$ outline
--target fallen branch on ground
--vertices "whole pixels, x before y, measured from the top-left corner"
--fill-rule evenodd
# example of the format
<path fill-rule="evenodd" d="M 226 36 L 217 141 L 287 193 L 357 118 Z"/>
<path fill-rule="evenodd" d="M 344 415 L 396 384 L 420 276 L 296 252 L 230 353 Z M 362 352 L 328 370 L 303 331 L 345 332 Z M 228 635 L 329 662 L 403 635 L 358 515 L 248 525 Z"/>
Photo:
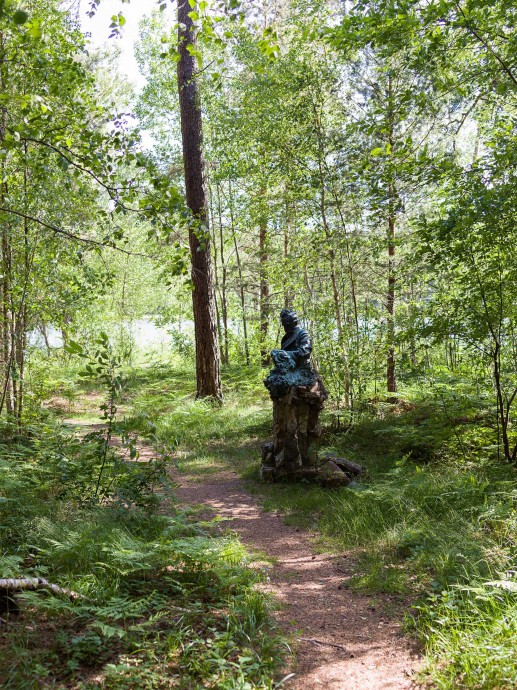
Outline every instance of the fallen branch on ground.
<path fill-rule="evenodd" d="M 5 579 L 0 579 L 0 595 L 19 591 L 30 590 L 46 589 L 58 594 L 64 594 L 72 599 L 85 598 L 81 595 L 73 591 L 48 582 L 46 579 L 38 577 L 39 578 Z"/>

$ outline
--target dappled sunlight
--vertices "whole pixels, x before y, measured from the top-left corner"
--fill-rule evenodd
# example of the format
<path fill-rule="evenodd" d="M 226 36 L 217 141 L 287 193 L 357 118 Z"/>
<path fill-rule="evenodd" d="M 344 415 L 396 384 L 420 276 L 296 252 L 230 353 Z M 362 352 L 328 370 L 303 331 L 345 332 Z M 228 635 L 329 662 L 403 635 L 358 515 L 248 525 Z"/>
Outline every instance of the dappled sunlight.
<path fill-rule="evenodd" d="M 220 529 L 234 531 L 253 549 L 266 552 L 274 563 L 264 565 L 269 581 L 260 588 L 274 593 L 282 604 L 277 616 L 283 627 L 293 635 L 297 651 L 296 676 L 289 686 L 301 690 L 308 688 L 356 688 L 376 690 L 383 688 L 403 689 L 412 687 L 410 677 L 419 665 L 418 657 L 403 638 L 400 623 L 390 614 L 385 613 L 384 606 L 373 605 L 371 599 L 346 589 L 356 569 L 353 560 L 347 552 L 338 555 L 314 553 L 307 535 L 298 528 L 286 525 L 281 514 L 276 512 L 263 512 L 238 479 L 226 472 L 200 484 L 182 474 L 172 473 L 179 484 L 178 497 L 182 503 L 202 503 L 225 520 Z M 390 597 L 391 606 L 401 615 L 404 602 Z"/>

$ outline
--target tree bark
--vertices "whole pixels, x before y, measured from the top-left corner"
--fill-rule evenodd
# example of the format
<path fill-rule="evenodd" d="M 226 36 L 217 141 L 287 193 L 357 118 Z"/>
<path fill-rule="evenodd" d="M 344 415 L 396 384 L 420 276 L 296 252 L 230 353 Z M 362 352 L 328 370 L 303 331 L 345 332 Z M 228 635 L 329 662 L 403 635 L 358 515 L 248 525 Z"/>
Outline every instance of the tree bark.
<path fill-rule="evenodd" d="M 192 214 L 192 221 L 189 231 L 189 240 L 192 266 L 193 300 L 193 310 L 195 330 L 197 391 L 197 398 L 211 397 L 222 401 L 219 353 L 215 312 L 215 302 L 208 225 L 208 218 L 204 174 L 204 163 L 202 149 L 202 123 L 199 88 L 196 78 L 196 56 L 190 53 L 197 51 L 195 27 L 189 14 L 192 10 L 189 2 L 180 0 L 178 4 L 178 48 L 180 57 L 177 68 L 185 182 L 187 204 Z"/>
<path fill-rule="evenodd" d="M 389 193 L 388 230 L 388 275 L 387 300 L 388 322 L 387 326 L 388 346 L 386 373 L 387 392 L 392 393 L 397 391 L 394 342 L 395 330 L 395 288 L 396 284 L 395 269 L 395 222 L 396 188 L 392 170 L 390 170 Z M 388 112 L 389 132 L 388 139 L 391 149 L 391 153 L 393 156 L 395 147 L 393 122 L 394 116 L 394 109 L 392 79 L 390 74 L 388 78 Z"/>
<path fill-rule="evenodd" d="M 12 253 L 8 221 L 4 215 L 2 219 L 1 238 L 1 267 L 2 271 L 1 286 L 2 301 L 1 306 L 1 328 L 3 367 L 2 393 L 0 403 L 0 415 L 5 405 L 8 414 L 12 415 L 14 410 L 13 405 L 14 392 L 13 387 L 12 369 L 14 352 L 13 351 L 13 325 L 12 302 L 12 287 L 11 283 L 12 271 Z M 6 73 L 5 40 L 4 34 L 0 32 L 0 43 L 1 55 L 0 60 L 1 94 L 6 93 Z M 0 112 L 0 143 L 4 142 L 7 124 L 7 108 L 3 105 Z M 6 173 L 5 158 L 2 163 L 2 177 L 0 193 L 0 199 L 3 207 L 8 191 L 5 179 Z"/>
<path fill-rule="evenodd" d="M 222 216 L 221 197 L 219 184 L 217 184 L 218 209 L 219 231 L 220 254 L 222 270 L 221 285 L 221 307 L 223 326 L 223 336 L 224 346 L 221 346 L 221 351 L 223 355 L 222 360 L 225 365 L 229 364 L 229 342 L 228 319 L 227 286 L 227 274 L 228 272 L 225 257 L 223 223 Z"/>
<path fill-rule="evenodd" d="M 270 366 L 270 353 L 267 344 L 269 325 L 269 286 L 267 278 L 268 251 L 267 248 L 267 228 L 266 209 L 262 208 L 259 232 L 259 267 L 260 287 L 259 298 L 260 320 L 260 349 L 261 363 L 264 368 Z M 265 196 L 267 190 L 263 190 L 261 195 Z"/>
<path fill-rule="evenodd" d="M 289 188 L 286 183 L 284 187 L 285 205 L 285 220 L 283 234 L 283 255 L 286 277 L 290 274 L 289 265 L 290 241 L 290 237 L 296 237 L 296 204 L 290 203 L 289 194 Z M 294 292 L 291 285 L 290 279 L 285 285 L 284 294 L 284 304 L 287 309 L 292 309 L 294 300 Z"/>
<path fill-rule="evenodd" d="M 223 342 L 221 326 L 221 317 L 219 305 L 220 299 L 219 273 L 218 262 L 218 248 L 215 229 L 216 225 L 214 215 L 214 201 L 212 189 L 210 183 L 208 183 L 209 195 L 209 213 L 211 233 L 212 237 L 213 257 L 214 285 L 214 291 L 215 297 L 214 302 L 216 318 L 218 340 L 220 351 L 220 359 L 223 364 L 227 364 L 224 359 Z"/>
<path fill-rule="evenodd" d="M 234 244 L 239 280 L 239 290 L 244 340 L 245 356 L 246 365 L 250 366 L 250 356 L 248 339 L 247 324 L 246 306 L 242 268 L 235 225 L 233 207 L 233 201 L 231 183 L 229 183 L 229 204 L 231 227 Z"/>
<path fill-rule="evenodd" d="M 394 272 L 395 256 L 395 222 L 394 218 L 391 214 L 388 220 L 388 283 L 387 300 L 388 322 L 388 343 L 387 366 L 387 392 L 397 392 L 395 364 L 394 335 L 395 326 L 394 322 L 395 302 L 395 286 L 396 280 Z"/>

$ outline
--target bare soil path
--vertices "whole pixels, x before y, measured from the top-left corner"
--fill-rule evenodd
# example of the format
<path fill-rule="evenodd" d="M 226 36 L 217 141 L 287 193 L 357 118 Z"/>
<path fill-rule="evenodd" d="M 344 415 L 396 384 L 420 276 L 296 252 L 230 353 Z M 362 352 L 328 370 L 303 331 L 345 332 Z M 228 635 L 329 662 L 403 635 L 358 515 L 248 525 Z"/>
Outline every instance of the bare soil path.
<path fill-rule="evenodd" d="M 264 553 L 275 562 L 269 569 L 271 590 L 282 604 L 276 619 L 292 641 L 296 656 L 291 672 L 295 674 L 284 686 L 292 690 L 403 690 L 413 687 L 412 676 L 420 664 L 419 656 L 401 630 L 401 607 L 387 596 L 375 600 L 347 589 L 347 580 L 353 575 L 353 565 L 348 554 L 334 555 L 316 553 L 312 546 L 310 535 L 302 530 L 285 524 L 280 514 L 264 512 L 256 499 L 247 492 L 244 483 L 230 472 L 193 479 L 174 471 L 174 480 L 179 484 L 176 493 L 181 504 L 204 504 L 216 514 L 228 519 L 229 529 L 236 532 L 250 549 Z M 391 615 L 387 615 L 386 608 L 391 609 Z"/>
<path fill-rule="evenodd" d="M 245 483 L 230 471 L 192 477 L 174 469 L 171 474 L 176 484 L 175 492 L 180 505 L 203 505 L 214 514 L 226 518 L 228 529 L 235 531 L 250 550 L 266 556 L 273 563 L 268 567 L 269 589 L 281 604 L 276 615 L 279 624 L 287 635 L 295 652 L 294 661 L 285 673 L 292 676 L 282 685 L 290 690 L 408 690 L 414 687 L 412 677 L 421 664 L 421 658 L 416 648 L 401 630 L 402 607 L 399 600 L 388 595 L 372 598 L 347 589 L 347 582 L 355 572 L 350 554 L 319 554 L 313 547 L 310 534 L 301 529 L 284 524 L 282 513 L 264 511 L 257 500 L 246 489 Z M 67 420 L 70 425 L 90 431 L 100 429 L 103 425 L 74 420 Z M 146 442 L 138 444 L 141 461 L 151 459 L 156 454 Z M 113 443 L 117 446 L 120 440 L 113 438 Z"/>

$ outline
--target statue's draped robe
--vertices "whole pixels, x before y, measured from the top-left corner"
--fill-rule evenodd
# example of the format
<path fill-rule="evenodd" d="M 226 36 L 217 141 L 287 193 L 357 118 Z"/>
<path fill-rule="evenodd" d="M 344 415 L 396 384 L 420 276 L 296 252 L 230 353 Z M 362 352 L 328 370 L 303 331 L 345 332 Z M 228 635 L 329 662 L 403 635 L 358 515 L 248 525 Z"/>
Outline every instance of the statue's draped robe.
<path fill-rule="evenodd" d="M 297 366 L 308 363 L 312 352 L 312 343 L 309 333 L 304 329 L 298 326 L 293 333 L 285 334 L 281 342 L 281 349 L 293 353 Z"/>

